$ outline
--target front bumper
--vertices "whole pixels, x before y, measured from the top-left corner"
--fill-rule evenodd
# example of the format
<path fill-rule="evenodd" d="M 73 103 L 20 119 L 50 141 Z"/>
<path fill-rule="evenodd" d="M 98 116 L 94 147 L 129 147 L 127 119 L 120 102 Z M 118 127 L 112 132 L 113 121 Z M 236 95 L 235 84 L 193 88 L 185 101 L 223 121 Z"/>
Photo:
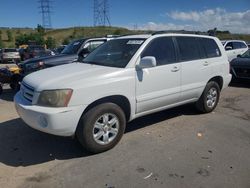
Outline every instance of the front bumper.
<path fill-rule="evenodd" d="M 21 96 L 20 92 L 19 92 L 15 95 L 14 100 L 16 109 L 19 115 L 23 120 L 23 121 L 31 127 L 37 130 L 47 133 L 60 136 L 74 136 L 79 121 L 83 112 L 86 107 L 85 105 L 69 107 L 61 108 L 54 108 L 44 107 L 32 105 Z"/>

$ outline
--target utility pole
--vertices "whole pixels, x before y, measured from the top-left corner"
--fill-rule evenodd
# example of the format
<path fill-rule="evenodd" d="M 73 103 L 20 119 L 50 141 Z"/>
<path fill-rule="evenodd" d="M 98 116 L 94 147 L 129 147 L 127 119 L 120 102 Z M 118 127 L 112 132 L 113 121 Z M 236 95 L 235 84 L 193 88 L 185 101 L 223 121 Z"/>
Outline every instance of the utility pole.
<path fill-rule="evenodd" d="M 38 0 L 40 13 L 42 14 L 42 26 L 46 29 L 50 29 L 52 28 L 51 19 L 51 0 Z"/>
<path fill-rule="evenodd" d="M 110 22 L 109 11 L 109 7 L 108 0 L 94 0 L 94 26 L 111 26 Z"/>

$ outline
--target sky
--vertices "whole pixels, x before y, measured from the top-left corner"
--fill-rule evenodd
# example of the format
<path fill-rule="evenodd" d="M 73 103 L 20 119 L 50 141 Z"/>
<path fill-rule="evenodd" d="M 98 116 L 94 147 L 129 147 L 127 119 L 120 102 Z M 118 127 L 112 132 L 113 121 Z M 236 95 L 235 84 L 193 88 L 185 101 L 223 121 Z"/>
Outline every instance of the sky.
<path fill-rule="evenodd" d="M 134 29 L 166 30 L 170 29 L 177 30 L 181 29 L 206 31 L 215 27 L 220 30 L 228 30 L 233 33 L 245 33 L 250 34 L 250 0 L 126 0 L 122 1 L 114 0 L 108 0 L 109 5 L 110 21 L 112 26 L 127 27 L 125 28 Z M 52 26 L 54 28 L 60 28 L 80 26 L 93 26 L 93 0 L 52 0 L 52 7 L 53 13 L 51 14 Z M 0 27 L 30 27 L 34 28 L 38 24 L 42 24 L 42 16 L 39 12 L 39 5 L 38 0 L 0 0 Z"/>

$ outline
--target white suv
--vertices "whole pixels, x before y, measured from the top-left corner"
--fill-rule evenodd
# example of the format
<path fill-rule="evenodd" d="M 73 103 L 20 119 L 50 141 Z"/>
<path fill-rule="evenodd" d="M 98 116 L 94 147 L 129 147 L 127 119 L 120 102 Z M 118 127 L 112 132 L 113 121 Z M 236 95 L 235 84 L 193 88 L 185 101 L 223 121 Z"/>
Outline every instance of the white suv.
<path fill-rule="evenodd" d="M 228 58 L 229 62 L 230 62 L 234 59 L 239 55 L 241 55 L 245 53 L 248 49 L 248 46 L 245 41 L 239 40 L 228 40 L 224 41 L 221 41 L 226 51 Z"/>
<path fill-rule="evenodd" d="M 64 136 L 76 136 L 84 148 L 94 153 L 102 152 L 112 148 L 118 143 L 124 132 L 127 122 L 141 116 L 188 103 L 196 103 L 197 108 L 204 113 L 211 112 L 216 106 L 219 100 L 220 92 L 223 88 L 227 87 L 231 79 L 229 71 L 229 63 L 224 49 L 221 43 L 217 38 L 206 36 L 175 34 L 156 34 L 154 35 L 145 35 L 125 36 L 110 41 L 104 44 L 86 57 L 84 61 L 43 70 L 31 74 L 24 78 L 21 89 L 15 96 L 15 103 L 16 109 L 22 119 L 31 127 L 47 133 Z"/>

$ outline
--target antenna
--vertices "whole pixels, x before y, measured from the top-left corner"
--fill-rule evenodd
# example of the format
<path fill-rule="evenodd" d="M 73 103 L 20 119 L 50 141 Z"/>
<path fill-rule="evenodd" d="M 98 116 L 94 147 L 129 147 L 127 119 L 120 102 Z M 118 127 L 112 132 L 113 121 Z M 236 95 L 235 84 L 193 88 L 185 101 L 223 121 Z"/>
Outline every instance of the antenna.
<path fill-rule="evenodd" d="M 110 22 L 109 13 L 109 7 L 108 0 L 94 0 L 94 26 L 111 26 Z"/>
<path fill-rule="evenodd" d="M 46 29 L 50 29 L 52 28 L 51 19 L 51 15 L 50 17 L 51 11 L 51 0 L 38 0 L 40 12 L 38 12 L 42 14 L 42 26 Z"/>

